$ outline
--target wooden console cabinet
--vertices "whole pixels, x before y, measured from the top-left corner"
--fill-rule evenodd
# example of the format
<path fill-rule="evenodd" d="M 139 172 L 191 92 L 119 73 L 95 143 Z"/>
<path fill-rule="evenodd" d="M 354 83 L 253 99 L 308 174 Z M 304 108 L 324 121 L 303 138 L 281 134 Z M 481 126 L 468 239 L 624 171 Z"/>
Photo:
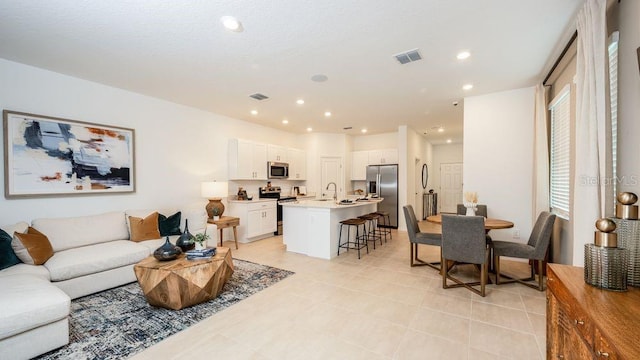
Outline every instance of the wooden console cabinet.
<path fill-rule="evenodd" d="M 547 288 L 547 359 L 640 359 L 640 341 L 637 336 L 640 332 L 640 289 L 631 287 L 628 292 L 616 292 L 599 289 L 584 282 L 584 268 L 557 264 L 549 264 L 547 268 L 548 279 Z"/>

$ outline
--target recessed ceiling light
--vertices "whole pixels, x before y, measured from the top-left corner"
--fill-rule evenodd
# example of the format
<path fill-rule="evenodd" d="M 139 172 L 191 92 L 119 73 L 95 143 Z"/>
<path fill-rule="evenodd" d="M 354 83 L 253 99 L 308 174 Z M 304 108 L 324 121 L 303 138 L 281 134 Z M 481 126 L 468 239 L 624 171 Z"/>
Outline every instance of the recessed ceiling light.
<path fill-rule="evenodd" d="M 221 21 L 224 27 L 229 30 L 231 31 L 238 32 L 242 32 L 243 28 L 241 22 L 234 17 L 232 16 L 223 16 L 222 18 L 221 16 Z"/>
<path fill-rule="evenodd" d="M 364 127 L 361 131 L 362 133 L 366 133 L 367 131 L 366 127 L 365 129 Z"/>
<path fill-rule="evenodd" d="M 309 132 L 311 132 L 313 129 L 310 127 L 309 126 L 306 130 Z"/>
<path fill-rule="evenodd" d="M 474 87 L 473 86 L 472 84 L 467 84 L 463 85 L 462 89 L 466 91 L 470 90 Z"/>
<path fill-rule="evenodd" d="M 446 143 L 447 142 L 448 143 L 452 143 L 452 140 L 451 139 L 447 139 Z"/>
<path fill-rule="evenodd" d="M 471 54 L 467 51 L 463 51 L 459 53 L 458 52 L 457 56 L 456 56 L 458 60 L 463 60 L 469 58 Z"/>
<path fill-rule="evenodd" d="M 295 102 L 299 105 L 303 105 L 305 103 L 303 99 L 299 99 Z"/>
<path fill-rule="evenodd" d="M 282 122 L 282 124 L 286 124 L 285 125 L 289 123 L 290 122 L 286 119 L 283 119 Z"/>
<path fill-rule="evenodd" d="M 437 131 L 442 133 L 443 131 L 444 133 L 444 129 L 441 125 L 441 127 L 439 127 Z"/>
<path fill-rule="evenodd" d="M 331 117 L 332 114 L 330 113 L 332 112 L 326 111 L 324 114 L 325 117 Z"/>
<path fill-rule="evenodd" d="M 316 74 L 311 77 L 311 80 L 315 82 L 324 82 L 328 80 L 328 78 L 326 75 L 322 74 Z"/>
<path fill-rule="evenodd" d="M 258 113 L 258 111 L 256 110 L 252 110 L 249 112 L 253 115 L 257 115 Z"/>

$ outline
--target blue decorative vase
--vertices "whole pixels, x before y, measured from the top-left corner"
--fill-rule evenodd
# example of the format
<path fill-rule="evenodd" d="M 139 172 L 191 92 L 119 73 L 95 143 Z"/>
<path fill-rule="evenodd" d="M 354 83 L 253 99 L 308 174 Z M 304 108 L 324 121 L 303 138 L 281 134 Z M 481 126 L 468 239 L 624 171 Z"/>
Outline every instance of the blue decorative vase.
<path fill-rule="evenodd" d="M 176 242 L 176 245 L 184 252 L 191 250 L 195 248 L 195 237 L 189 232 L 188 225 L 188 219 L 185 219 L 185 229 Z"/>
<path fill-rule="evenodd" d="M 164 244 L 160 247 L 155 250 L 153 254 L 155 258 L 161 261 L 165 261 L 177 259 L 175 258 L 183 252 L 180 247 L 173 245 L 170 241 L 168 235 Z"/>

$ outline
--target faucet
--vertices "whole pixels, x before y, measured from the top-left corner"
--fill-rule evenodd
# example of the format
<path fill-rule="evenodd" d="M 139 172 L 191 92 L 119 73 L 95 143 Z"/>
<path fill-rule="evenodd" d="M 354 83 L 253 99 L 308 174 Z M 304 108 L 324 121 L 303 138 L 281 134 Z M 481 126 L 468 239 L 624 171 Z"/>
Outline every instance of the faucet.
<path fill-rule="evenodd" d="M 333 197 L 334 201 L 337 201 L 337 187 L 336 183 L 332 182 L 329 182 L 326 188 L 326 190 L 329 190 L 330 185 L 333 184 L 334 186 L 334 195 Z"/>

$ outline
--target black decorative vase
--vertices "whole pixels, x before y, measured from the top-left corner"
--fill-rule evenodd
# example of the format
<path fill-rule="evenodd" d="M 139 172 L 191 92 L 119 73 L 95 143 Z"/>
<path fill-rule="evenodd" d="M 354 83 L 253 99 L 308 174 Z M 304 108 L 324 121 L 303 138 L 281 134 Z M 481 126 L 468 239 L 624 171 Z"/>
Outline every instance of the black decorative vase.
<path fill-rule="evenodd" d="M 184 231 L 180 236 L 176 242 L 176 245 L 184 252 L 191 250 L 195 248 L 195 237 L 189 232 L 188 225 L 188 219 L 185 219 L 185 227 Z"/>
<path fill-rule="evenodd" d="M 181 248 L 172 244 L 167 236 L 164 244 L 160 247 L 155 250 L 153 254 L 155 258 L 161 261 L 175 260 L 182 252 Z"/>

